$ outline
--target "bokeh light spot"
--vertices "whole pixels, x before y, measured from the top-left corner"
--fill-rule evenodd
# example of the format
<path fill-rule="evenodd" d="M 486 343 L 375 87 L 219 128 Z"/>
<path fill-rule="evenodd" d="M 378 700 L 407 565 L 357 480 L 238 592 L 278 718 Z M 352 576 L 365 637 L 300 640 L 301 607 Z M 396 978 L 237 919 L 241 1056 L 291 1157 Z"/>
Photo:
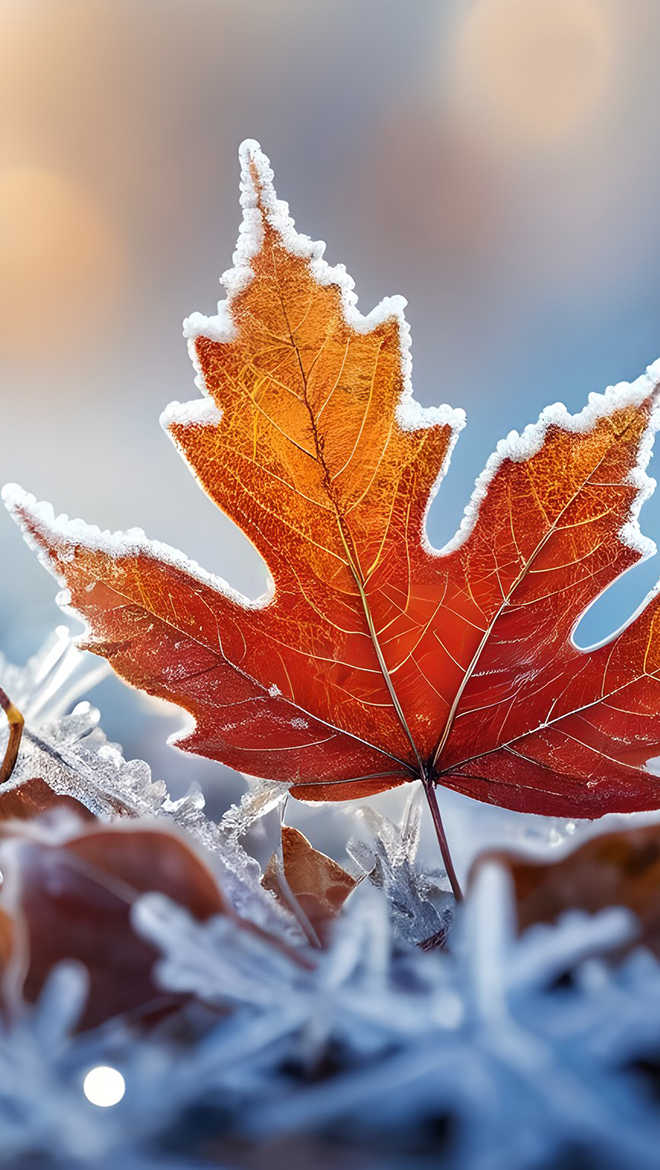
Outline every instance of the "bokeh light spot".
<path fill-rule="evenodd" d="M 495 127 L 521 142 L 545 143 L 559 139 L 579 128 L 599 107 L 611 75 L 613 35 L 611 17 L 601 0 L 479 0 L 461 27 L 456 55 L 457 79 L 464 106 L 484 124 Z"/>
<path fill-rule="evenodd" d="M 83 1088 L 84 1093 L 88 1100 L 96 1106 L 105 1108 L 114 1106 L 121 1101 L 125 1093 L 125 1080 L 121 1073 L 116 1069 L 110 1066 L 97 1066 L 89 1071 L 84 1079 Z"/>
<path fill-rule="evenodd" d="M 116 301 L 124 270 L 123 249 L 114 229 L 92 198 L 75 182 L 54 172 L 32 169 L 15 169 L 0 173 L 0 346 L 6 353 L 31 358 L 40 353 L 58 352 L 82 341 L 86 330 L 94 330 Z"/>

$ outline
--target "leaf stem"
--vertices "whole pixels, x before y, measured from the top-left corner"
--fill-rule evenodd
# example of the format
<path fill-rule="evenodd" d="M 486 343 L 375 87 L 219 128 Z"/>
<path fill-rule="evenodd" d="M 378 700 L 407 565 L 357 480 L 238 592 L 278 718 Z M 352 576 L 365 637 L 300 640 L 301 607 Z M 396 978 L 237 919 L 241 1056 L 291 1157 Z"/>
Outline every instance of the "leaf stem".
<path fill-rule="evenodd" d="M 422 781 L 430 810 L 447 875 L 457 903 L 462 902 L 463 894 L 453 863 L 437 799 L 435 782 L 425 774 Z"/>
<path fill-rule="evenodd" d="M 16 761 L 22 736 L 24 724 L 23 716 L 10 700 L 2 688 L 0 686 L 0 706 L 5 712 L 9 726 L 9 735 L 5 753 L 0 770 L 0 785 L 7 783 L 11 777 Z"/>

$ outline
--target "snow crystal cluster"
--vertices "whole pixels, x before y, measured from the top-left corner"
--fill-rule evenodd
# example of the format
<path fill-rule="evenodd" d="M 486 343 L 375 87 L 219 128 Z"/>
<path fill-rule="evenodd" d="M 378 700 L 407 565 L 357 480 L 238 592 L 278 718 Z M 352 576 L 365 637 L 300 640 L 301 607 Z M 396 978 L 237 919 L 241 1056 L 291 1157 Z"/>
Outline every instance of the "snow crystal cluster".
<path fill-rule="evenodd" d="M 145 1030 L 118 1016 L 92 1031 L 77 1030 L 88 992 L 87 971 L 71 961 L 55 966 L 37 1002 L 0 1021 L 0 1166 L 54 1170 L 198 1170 L 209 1166 L 262 1168 L 277 1166 L 380 1170 L 555 1170 L 590 1166 L 657 1170 L 660 1145 L 660 1113 L 657 1100 L 660 1066 L 660 962 L 647 951 L 630 947 L 624 960 L 611 961 L 636 938 L 637 922 L 630 912 L 614 906 L 592 917 L 572 911 L 553 926 L 535 926 L 518 938 L 509 873 L 493 861 L 483 864 L 464 904 L 455 909 L 443 874 L 422 869 L 417 854 L 421 809 L 414 793 L 399 826 L 369 808 L 357 809 L 348 850 L 354 874 L 363 877 L 334 923 L 328 945 L 313 954 L 295 921 L 261 886 L 261 869 L 244 848 L 246 831 L 282 804 L 282 786 L 255 785 L 217 826 L 206 819 L 200 793 L 172 802 L 144 764 L 129 763 L 99 730 L 97 713 L 84 702 L 68 710 L 93 680 L 86 660 L 72 653 L 62 630 L 23 672 L 3 670 L 3 682 L 26 712 L 30 729 L 20 758 L 18 778 L 41 775 L 57 790 L 82 797 L 108 820 L 119 798 L 138 816 L 175 821 L 187 831 L 249 929 L 227 915 L 201 922 L 159 893 L 146 893 L 132 906 L 132 928 L 157 949 L 156 979 L 162 988 L 182 996 L 182 1007 Z"/>

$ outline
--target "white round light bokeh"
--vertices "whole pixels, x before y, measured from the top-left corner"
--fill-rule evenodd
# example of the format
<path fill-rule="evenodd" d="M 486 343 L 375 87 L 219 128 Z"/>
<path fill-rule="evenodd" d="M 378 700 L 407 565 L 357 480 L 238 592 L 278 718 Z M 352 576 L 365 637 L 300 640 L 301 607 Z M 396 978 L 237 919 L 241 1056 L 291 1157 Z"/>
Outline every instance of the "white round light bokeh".
<path fill-rule="evenodd" d="M 96 1106 L 104 1108 L 110 1107 L 119 1103 L 125 1094 L 125 1080 L 121 1073 L 116 1069 L 110 1066 L 99 1066 L 90 1070 L 85 1077 L 83 1084 L 83 1091 L 88 1100 Z"/>

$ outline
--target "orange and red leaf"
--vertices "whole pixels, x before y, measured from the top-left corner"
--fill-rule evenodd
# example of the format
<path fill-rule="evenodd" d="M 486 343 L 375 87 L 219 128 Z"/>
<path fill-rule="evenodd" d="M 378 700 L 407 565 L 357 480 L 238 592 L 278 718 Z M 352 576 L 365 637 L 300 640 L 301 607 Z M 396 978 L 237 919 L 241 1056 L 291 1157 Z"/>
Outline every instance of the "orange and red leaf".
<path fill-rule="evenodd" d="M 122 538 L 60 519 L 23 494 L 10 492 L 9 504 L 43 559 L 67 588 L 71 605 L 89 624 L 88 644 L 132 684 L 178 704 L 193 716 L 194 728 L 178 745 L 249 773 L 290 783 L 294 795 L 314 800 L 360 798 L 422 776 L 487 801 L 526 811 L 586 817 L 659 805 L 660 782 L 645 766 L 660 750 L 660 649 L 655 596 L 609 644 L 582 652 L 572 642 L 572 631 L 587 605 L 649 550 L 637 528 L 637 512 L 650 483 L 643 472 L 658 419 L 658 370 L 594 397 L 580 415 L 550 407 L 535 426 L 502 442 L 485 470 L 456 539 L 440 553 L 429 547 L 424 520 L 464 418 L 447 407 L 424 411 L 412 400 L 407 332 L 400 299 L 386 300 L 366 318 L 357 313 L 349 277 L 322 260 L 323 247 L 296 233 L 285 205 L 276 199 L 267 161 L 253 142 L 241 151 L 244 219 L 234 269 L 223 277 L 229 296 L 212 319 L 194 313 L 185 326 L 203 398 L 167 409 L 163 423 L 211 499 L 237 523 L 264 559 L 274 584 L 266 597 L 250 602 L 176 552 L 133 531 Z"/>

